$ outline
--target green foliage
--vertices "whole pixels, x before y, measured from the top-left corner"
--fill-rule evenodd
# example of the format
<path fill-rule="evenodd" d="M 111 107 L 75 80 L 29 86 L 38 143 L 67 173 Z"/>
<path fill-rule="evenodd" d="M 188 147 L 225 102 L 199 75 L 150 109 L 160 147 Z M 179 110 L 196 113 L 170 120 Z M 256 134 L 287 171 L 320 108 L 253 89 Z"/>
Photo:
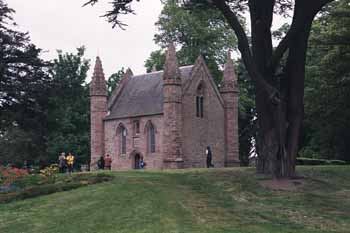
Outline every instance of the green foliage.
<path fill-rule="evenodd" d="M 77 163 L 88 163 L 90 154 L 89 141 L 89 91 L 88 86 L 85 81 L 89 67 L 89 61 L 84 58 L 85 47 L 79 47 L 76 54 L 69 53 L 63 54 L 60 50 L 58 53 L 58 58 L 54 60 L 53 73 L 53 87 L 50 94 L 49 101 L 49 126 L 48 124 L 49 132 L 48 157 L 50 162 L 57 162 L 58 156 L 60 152 L 72 152 L 75 156 Z"/>
<path fill-rule="evenodd" d="M 318 152 L 317 152 L 311 149 L 313 148 L 310 147 L 303 147 L 303 148 L 299 150 L 298 156 L 300 157 L 309 158 L 318 158 L 319 156 Z"/>
<path fill-rule="evenodd" d="M 350 56 L 350 6 L 346 0 L 343 0 L 332 3 L 315 22 L 311 34 L 306 71 L 305 106 L 305 126 L 303 142 L 303 146 L 309 150 L 314 151 L 317 157 L 329 159 L 333 158 L 350 161 L 350 146 L 349 142 L 350 134 L 350 68 L 349 64 Z"/>
<path fill-rule="evenodd" d="M 118 87 L 119 84 L 125 73 L 124 67 L 123 66 L 120 70 L 113 74 L 108 78 L 107 83 L 108 96 L 110 96 L 114 89 Z"/>
<path fill-rule="evenodd" d="M 164 52 L 161 50 L 157 50 L 152 52 L 149 58 L 145 61 L 145 66 L 148 74 L 150 72 L 155 68 L 156 71 L 159 71 L 164 69 L 165 61 L 165 52 Z"/>
<path fill-rule="evenodd" d="M 248 73 L 247 73 L 241 60 L 238 60 L 236 67 L 236 72 L 238 77 L 239 91 L 239 127 L 239 154 L 241 166 L 249 166 L 249 157 L 254 151 L 254 147 L 253 143 L 255 138 L 257 134 L 257 129 L 256 114 L 254 97 L 255 95 L 254 88 L 249 79 Z"/>
<path fill-rule="evenodd" d="M 58 192 L 66 191 L 89 185 L 110 181 L 113 177 L 107 174 L 100 173 L 98 174 L 91 174 L 67 175 L 56 175 L 54 179 L 49 179 L 45 176 L 39 175 L 30 175 L 24 176 L 19 180 L 16 183 L 20 189 L 15 191 L 12 191 L 4 193 L 0 193 L 0 203 L 6 203 L 17 200 L 21 200 L 50 194 Z"/>
<path fill-rule="evenodd" d="M 52 164 L 49 166 L 45 167 L 45 168 L 40 170 L 40 175 L 46 179 L 50 183 L 54 183 L 57 175 L 59 171 L 59 168 L 57 164 Z"/>
<path fill-rule="evenodd" d="M 308 158 L 302 157 L 298 157 L 297 160 L 297 165 L 345 165 L 347 164 L 346 161 L 338 160 L 332 160 L 320 159 Z"/>
<path fill-rule="evenodd" d="M 47 146 L 47 97 L 50 89 L 51 79 L 49 72 L 51 65 L 40 58 L 41 50 L 31 43 L 28 33 L 24 33 L 16 30 L 16 25 L 12 17 L 13 11 L 4 1 L 0 0 L 0 120 L 0 164 L 10 163 L 20 166 L 24 160 L 40 160 L 45 157 Z"/>
<path fill-rule="evenodd" d="M 167 47 L 169 42 L 175 42 L 181 47 L 177 54 L 180 65 L 192 65 L 200 54 L 204 57 L 216 83 L 219 84 L 222 78 L 222 74 L 220 67 L 226 60 L 228 50 L 237 48 L 237 41 L 234 34 L 229 27 L 221 13 L 215 9 L 208 9 L 205 11 L 198 9 L 189 10 L 179 5 L 175 0 L 167 0 L 156 24 L 159 32 L 155 36 L 155 42 L 163 48 Z M 161 50 L 152 53 L 150 58 L 146 62 L 147 71 L 151 71 L 154 64 L 158 70 L 163 69 L 165 53 Z"/>

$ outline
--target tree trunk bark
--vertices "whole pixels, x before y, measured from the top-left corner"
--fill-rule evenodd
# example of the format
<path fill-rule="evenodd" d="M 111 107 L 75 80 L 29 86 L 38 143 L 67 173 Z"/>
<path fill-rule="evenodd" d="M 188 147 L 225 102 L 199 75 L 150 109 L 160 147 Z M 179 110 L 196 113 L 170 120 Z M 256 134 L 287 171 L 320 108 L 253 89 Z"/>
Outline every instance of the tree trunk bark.
<path fill-rule="evenodd" d="M 308 37 L 313 19 L 322 7 L 333 0 L 295 0 L 293 20 L 290 30 L 275 51 L 272 51 L 271 26 L 275 0 L 249 0 L 249 5 L 251 17 L 252 37 L 252 52 L 250 49 L 248 39 L 237 17 L 225 0 L 213 0 L 214 5 L 221 11 L 234 31 L 238 39 L 238 47 L 247 70 L 254 83 L 256 91 L 256 105 L 258 120 L 258 129 L 257 146 L 258 158 L 257 171 L 275 177 L 290 177 L 294 175 L 295 171 L 295 161 L 298 150 L 299 132 L 303 117 L 303 107 L 305 64 Z M 287 49 L 289 50 L 284 78 L 276 77 L 275 71 Z"/>
<path fill-rule="evenodd" d="M 257 151 L 259 156 L 258 161 L 257 171 L 263 173 L 275 176 L 282 176 L 285 172 L 287 164 L 283 163 L 286 159 L 286 151 L 284 147 L 286 134 L 285 129 L 286 114 L 284 101 L 275 101 L 271 97 L 269 93 L 257 91 L 255 100 L 257 109 L 259 130 L 258 135 Z M 277 90 L 280 90 L 273 71 L 269 67 L 269 62 L 271 59 L 273 51 L 272 43 L 271 30 L 273 15 L 273 8 L 275 4 L 275 0 L 270 0 L 262 2 L 261 0 L 250 0 L 249 5 L 251 18 L 252 38 L 252 48 L 253 58 L 259 72 L 267 82 Z M 260 90 L 262 88 L 255 84 L 256 90 Z M 277 97 L 281 100 L 281 95 Z"/>
<path fill-rule="evenodd" d="M 288 163 L 290 163 L 293 170 L 289 172 L 294 174 L 295 170 L 295 163 L 298 151 L 298 147 L 300 131 L 304 114 L 304 102 L 303 104 L 304 94 L 305 66 L 308 41 L 314 15 L 306 16 L 304 28 L 300 32 L 296 38 L 291 42 L 289 50 L 289 55 L 287 61 L 286 71 L 288 86 L 288 93 L 286 93 L 287 99 L 287 120 L 288 124 L 287 133 L 287 145 L 286 143 Z"/>
<path fill-rule="evenodd" d="M 289 169 L 292 165 L 288 159 L 286 144 L 287 140 L 287 110 L 286 103 L 282 97 L 279 102 L 271 101 L 271 97 L 261 94 L 256 96 L 256 106 L 258 117 L 258 128 L 257 147 L 258 155 L 257 172 L 272 176 L 276 178 L 285 177 L 289 177 L 293 175 L 293 173 L 289 171 L 294 171 L 294 169 Z"/>
<path fill-rule="evenodd" d="M 303 7 L 296 9 L 294 20 L 303 20 L 304 26 L 292 39 L 289 45 L 289 49 L 284 79 L 280 80 L 277 87 L 280 91 L 281 102 L 275 104 L 263 96 L 256 96 L 256 105 L 258 114 L 259 132 L 258 152 L 259 156 L 257 170 L 258 172 L 270 175 L 277 178 L 288 177 L 293 177 L 295 174 L 295 168 L 298 149 L 300 129 L 302 123 L 304 110 L 303 108 L 305 69 L 305 63 L 308 39 L 313 19 L 317 11 L 312 9 L 312 7 L 306 3 Z"/>

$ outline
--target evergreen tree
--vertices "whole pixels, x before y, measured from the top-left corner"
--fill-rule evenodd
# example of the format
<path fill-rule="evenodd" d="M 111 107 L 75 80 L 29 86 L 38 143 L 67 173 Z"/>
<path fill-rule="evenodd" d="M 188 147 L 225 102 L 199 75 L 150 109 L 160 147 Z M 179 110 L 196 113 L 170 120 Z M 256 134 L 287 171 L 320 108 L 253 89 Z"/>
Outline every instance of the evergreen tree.
<path fill-rule="evenodd" d="M 332 159 L 340 159 L 350 161 L 350 146 L 349 142 L 350 134 L 350 68 L 349 64 L 350 58 L 350 6 L 347 0 L 341 0 L 333 3 L 329 6 L 315 22 L 313 28 L 311 35 L 306 71 L 307 76 L 305 94 L 305 122 L 303 144 L 303 148 L 300 155 L 310 157 L 318 157 Z"/>
<path fill-rule="evenodd" d="M 24 33 L 16 30 L 16 25 L 12 18 L 14 11 L 2 0 L 0 0 L 0 115 L 0 164 L 11 163 L 20 166 L 25 160 L 36 161 L 45 161 L 47 148 L 47 107 L 48 103 L 47 98 L 51 82 L 51 78 L 49 72 L 51 65 L 40 58 L 41 50 L 31 43 L 28 33 Z"/>

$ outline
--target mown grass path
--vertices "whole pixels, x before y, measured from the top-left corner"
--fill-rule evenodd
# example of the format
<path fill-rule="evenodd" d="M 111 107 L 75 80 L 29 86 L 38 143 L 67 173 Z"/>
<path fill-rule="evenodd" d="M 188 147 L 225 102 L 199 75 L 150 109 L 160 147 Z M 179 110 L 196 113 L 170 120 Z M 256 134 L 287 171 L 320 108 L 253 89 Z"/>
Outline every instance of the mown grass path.
<path fill-rule="evenodd" d="M 237 233 L 260 232 L 265 233 L 281 232 L 285 233 L 292 232 L 350 232 L 350 166 L 338 166 L 336 167 L 299 167 L 298 172 L 306 177 L 304 186 L 294 191 L 275 191 L 264 188 L 258 183 L 261 179 L 255 175 L 254 169 L 238 168 L 229 169 L 160 171 L 146 171 L 112 172 L 115 177 L 111 182 L 88 186 L 74 190 L 0 205 L 0 233 L 24 232 L 47 233 L 54 232 L 61 233 L 110 233 L 114 232 L 127 233 L 175 233 L 186 232 L 211 233 L 232 232 Z"/>

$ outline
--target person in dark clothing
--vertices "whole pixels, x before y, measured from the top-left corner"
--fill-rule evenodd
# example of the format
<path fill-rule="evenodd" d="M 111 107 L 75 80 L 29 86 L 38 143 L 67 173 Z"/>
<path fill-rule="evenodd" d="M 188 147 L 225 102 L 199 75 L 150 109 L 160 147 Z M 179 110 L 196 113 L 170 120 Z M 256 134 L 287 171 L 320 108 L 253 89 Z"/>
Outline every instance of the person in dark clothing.
<path fill-rule="evenodd" d="M 139 169 L 144 169 L 144 168 L 146 165 L 143 159 L 143 157 L 141 157 L 139 164 Z"/>
<path fill-rule="evenodd" d="M 100 170 L 104 170 L 105 166 L 105 161 L 103 156 L 102 155 L 98 161 L 97 166 L 98 164 L 98 169 Z"/>
<path fill-rule="evenodd" d="M 111 158 L 109 155 L 108 153 L 104 159 L 104 163 L 106 171 L 107 170 L 111 170 L 112 159 Z"/>
<path fill-rule="evenodd" d="M 207 160 L 206 158 L 206 160 L 207 168 L 214 167 L 214 165 L 212 163 L 212 154 L 210 146 L 207 146 L 206 153 Z"/>

